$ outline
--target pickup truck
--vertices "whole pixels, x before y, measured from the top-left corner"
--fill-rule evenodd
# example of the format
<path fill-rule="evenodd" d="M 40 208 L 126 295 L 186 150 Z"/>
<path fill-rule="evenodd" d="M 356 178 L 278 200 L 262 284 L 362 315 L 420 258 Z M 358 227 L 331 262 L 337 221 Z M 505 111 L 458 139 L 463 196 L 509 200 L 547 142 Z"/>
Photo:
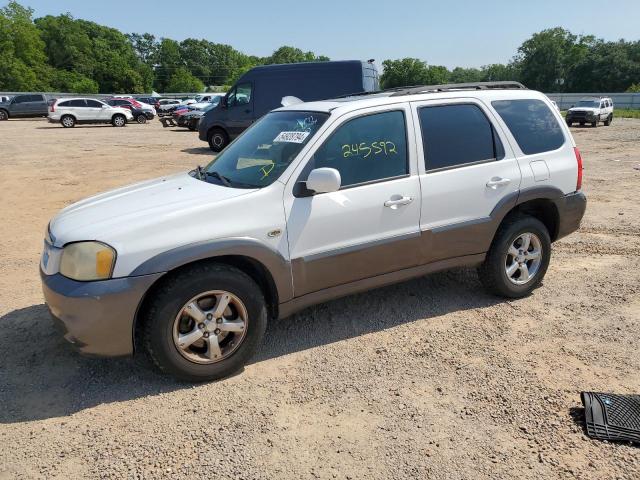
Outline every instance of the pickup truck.
<path fill-rule="evenodd" d="M 17 95 L 8 101 L 0 103 L 0 121 L 16 117 L 46 117 L 48 114 L 48 106 L 47 97 L 42 94 L 24 94 L 22 95 Z"/>

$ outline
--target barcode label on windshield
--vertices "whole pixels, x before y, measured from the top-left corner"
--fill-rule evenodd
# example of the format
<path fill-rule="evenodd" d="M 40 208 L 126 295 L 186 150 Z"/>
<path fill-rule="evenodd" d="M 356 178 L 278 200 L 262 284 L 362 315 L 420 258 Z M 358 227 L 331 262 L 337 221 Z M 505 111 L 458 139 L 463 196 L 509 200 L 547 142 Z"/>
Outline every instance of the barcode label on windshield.
<path fill-rule="evenodd" d="M 290 132 L 284 131 L 286 132 L 280 132 L 277 136 L 273 141 L 274 143 L 278 142 L 299 143 L 303 143 L 306 138 L 309 134 L 309 132 L 293 131 L 288 131 Z"/>

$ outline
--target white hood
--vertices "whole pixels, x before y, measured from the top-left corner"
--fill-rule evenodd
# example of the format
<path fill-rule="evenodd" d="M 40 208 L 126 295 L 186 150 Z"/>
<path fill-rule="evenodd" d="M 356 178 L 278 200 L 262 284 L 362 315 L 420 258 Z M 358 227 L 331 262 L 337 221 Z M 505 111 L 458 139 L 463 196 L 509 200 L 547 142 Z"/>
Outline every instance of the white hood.
<path fill-rule="evenodd" d="M 175 175 L 156 179 L 135 184 L 93 196 L 66 207 L 49 223 L 55 246 L 60 247 L 72 241 L 99 240 L 115 246 L 133 235 L 144 235 L 150 233 L 160 225 L 166 222 L 174 222 L 179 217 L 196 215 L 234 197 L 245 195 L 253 190 L 230 188 L 205 182 L 192 177 L 187 172 Z"/>
<path fill-rule="evenodd" d="M 571 112 L 585 112 L 598 113 L 600 109 L 599 108 L 589 107 L 573 107 L 568 110 Z"/>

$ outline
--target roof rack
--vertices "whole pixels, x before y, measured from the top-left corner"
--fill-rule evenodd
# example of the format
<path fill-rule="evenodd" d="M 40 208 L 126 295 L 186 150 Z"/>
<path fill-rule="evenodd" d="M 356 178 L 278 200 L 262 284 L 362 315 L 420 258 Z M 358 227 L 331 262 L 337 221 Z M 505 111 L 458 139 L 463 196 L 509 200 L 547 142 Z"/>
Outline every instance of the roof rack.
<path fill-rule="evenodd" d="M 512 81 L 497 81 L 493 82 L 484 82 L 462 83 L 447 84 L 404 87 L 388 90 L 386 91 L 393 92 L 390 96 L 398 96 L 425 93 L 445 92 L 449 91 L 468 90 L 480 90 L 503 89 L 527 89 L 524 85 L 518 82 Z"/>

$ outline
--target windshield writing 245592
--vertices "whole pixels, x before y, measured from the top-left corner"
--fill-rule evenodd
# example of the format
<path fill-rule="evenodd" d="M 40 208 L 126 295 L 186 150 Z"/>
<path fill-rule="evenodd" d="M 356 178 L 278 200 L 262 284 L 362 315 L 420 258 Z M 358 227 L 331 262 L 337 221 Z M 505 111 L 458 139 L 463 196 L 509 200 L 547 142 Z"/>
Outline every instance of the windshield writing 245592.
<path fill-rule="evenodd" d="M 341 146 L 344 159 L 353 156 L 360 156 L 366 158 L 372 155 L 383 155 L 388 156 L 392 154 L 397 154 L 396 145 L 392 142 L 383 140 L 370 143 L 362 142 L 358 144 L 346 144 Z"/>

